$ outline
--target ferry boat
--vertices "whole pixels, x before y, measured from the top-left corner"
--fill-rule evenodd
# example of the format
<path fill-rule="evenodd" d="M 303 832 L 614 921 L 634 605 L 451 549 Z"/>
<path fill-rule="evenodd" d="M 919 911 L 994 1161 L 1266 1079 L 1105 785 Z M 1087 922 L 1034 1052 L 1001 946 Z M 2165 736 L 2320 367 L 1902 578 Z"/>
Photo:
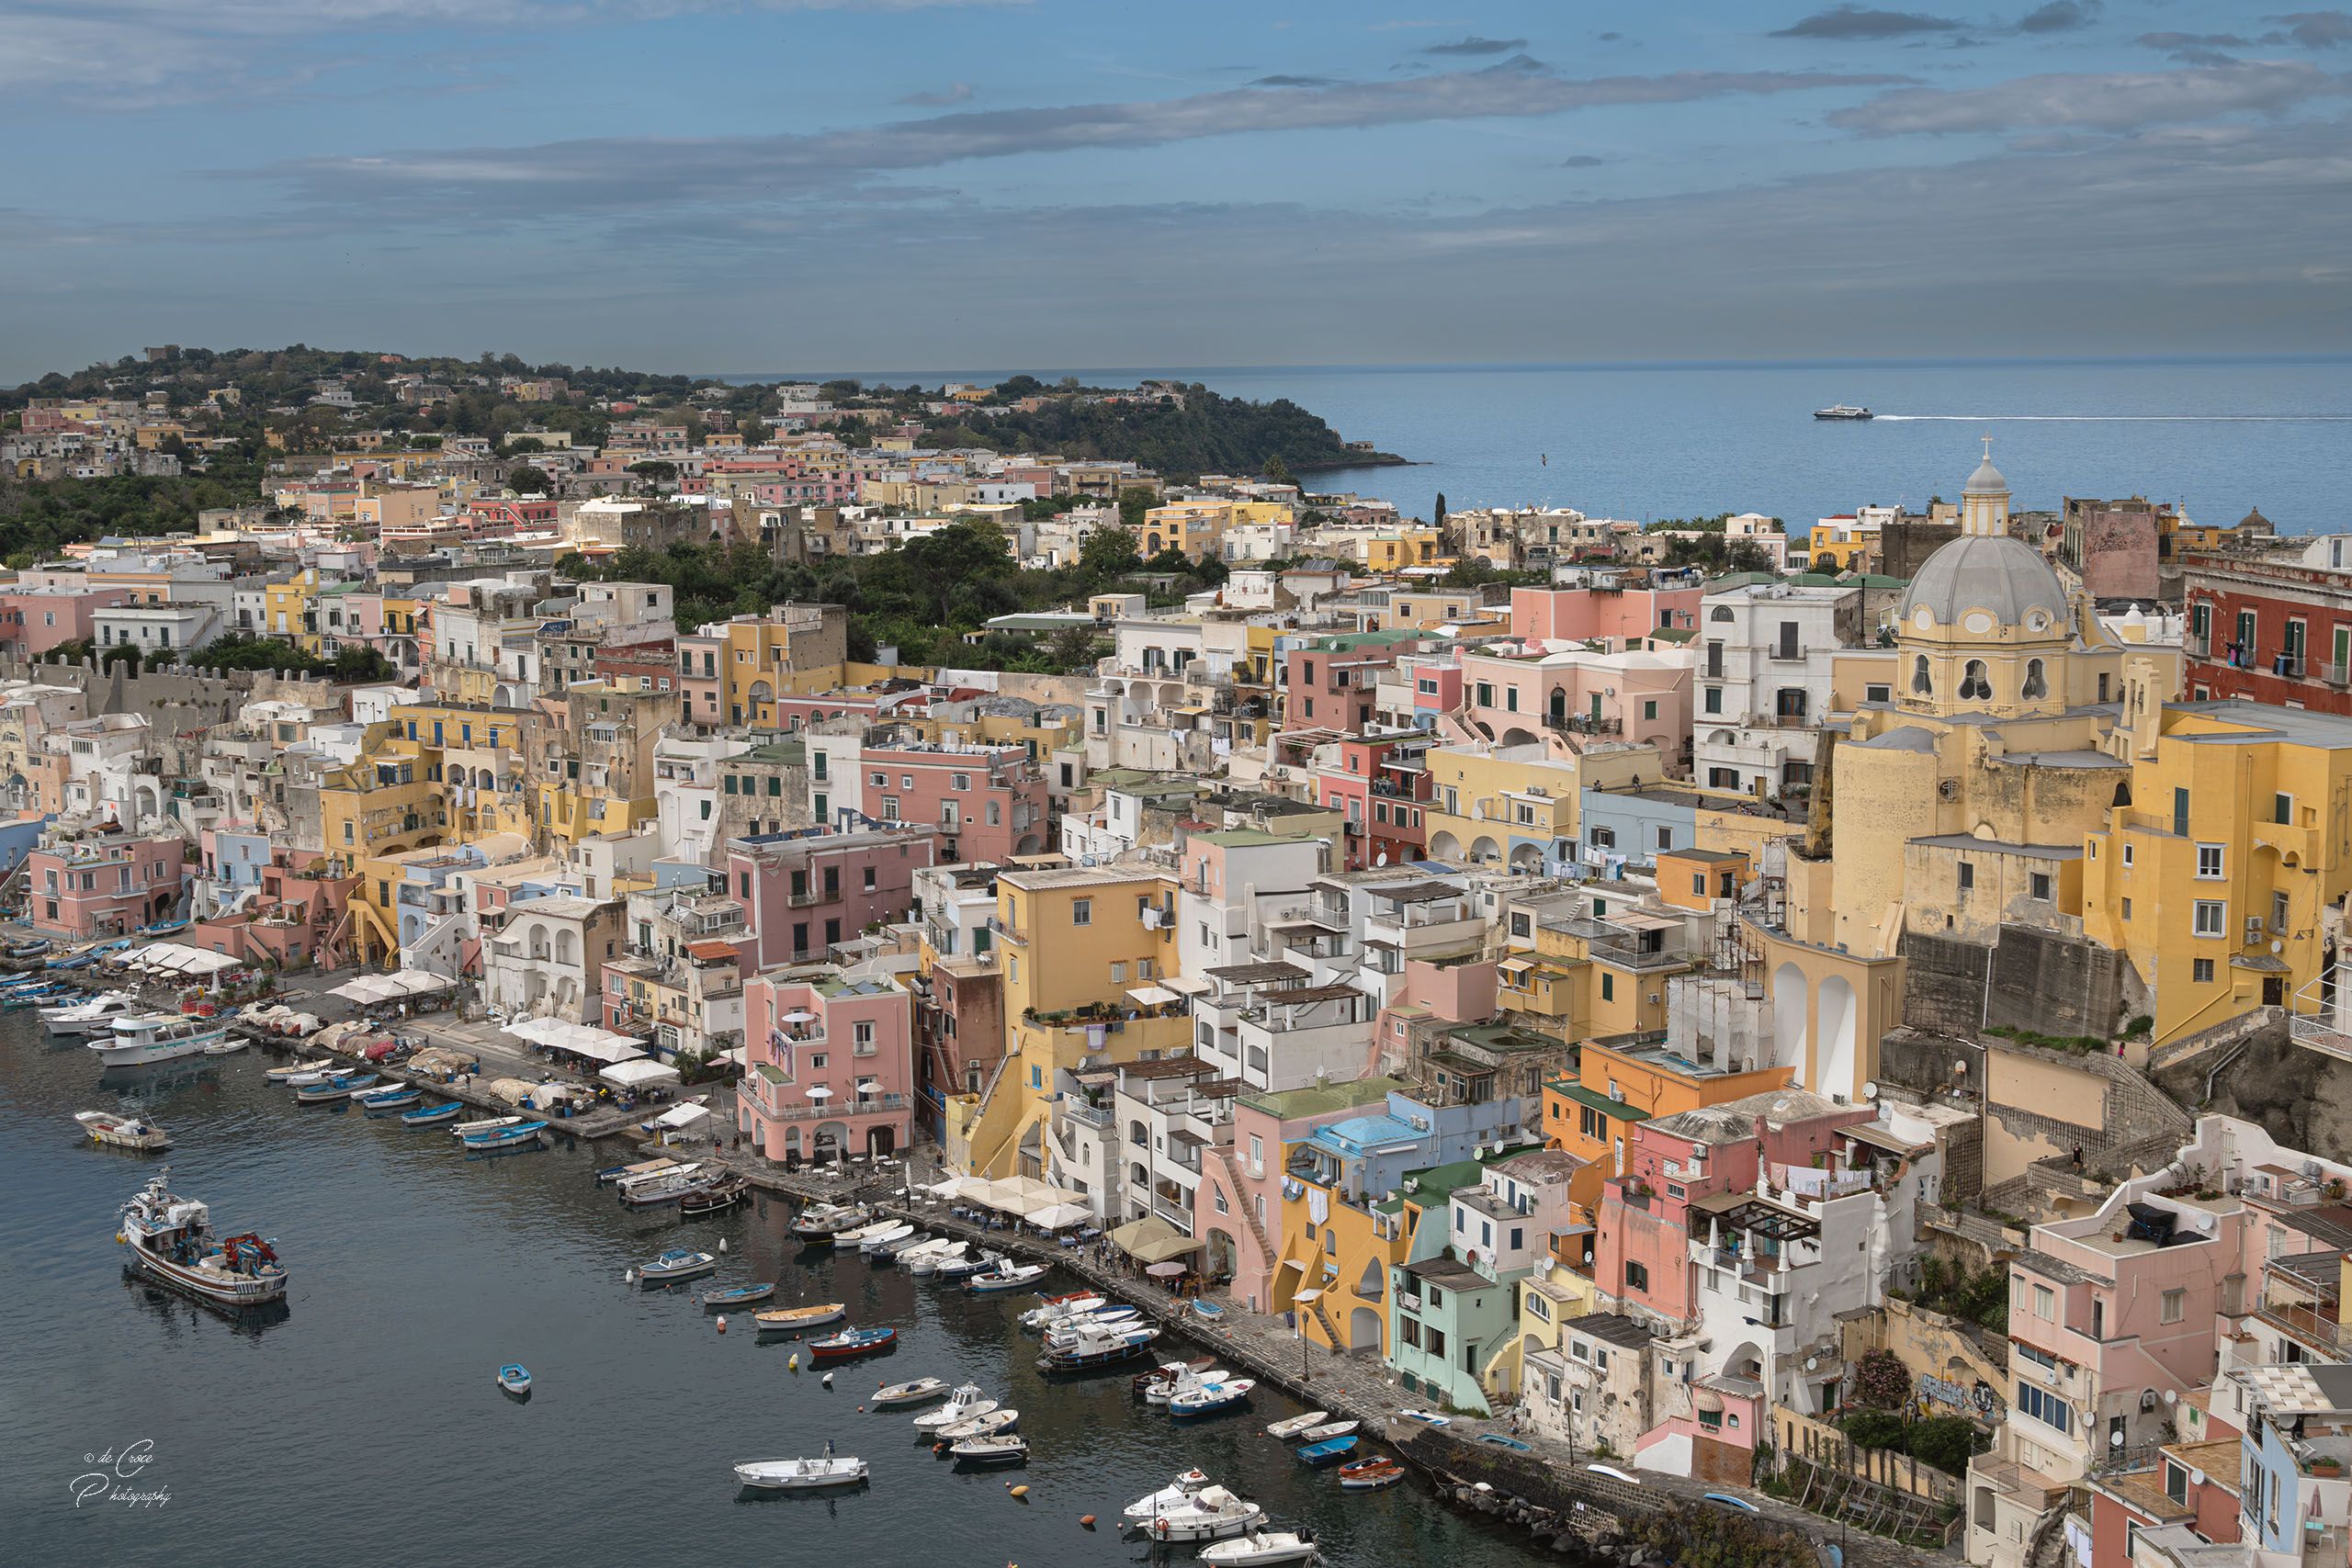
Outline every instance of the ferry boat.
<path fill-rule="evenodd" d="M 135 1269 L 163 1284 L 227 1306 L 248 1306 L 280 1301 L 287 1292 L 288 1276 L 270 1242 L 251 1232 L 216 1241 L 206 1204 L 170 1193 L 166 1168 L 122 1206 L 119 1238 L 130 1250 Z"/>
<path fill-rule="evenodd" d="M 1869 421 L 1875 417 L 1868 408 L 1840 403 L 1827 408 L 1815 411 L 1814 416 L 1816 420 L 1836 421 Z"/>
<path fill-rule="evenodd" d="M 97 1054 L 102 1065 L 108 1067 L 165 1062 L 202 1054 L 227 1036 L 220 1021 L 161 1013 L 150 1013 L 116 1019 L 109 1037 L 91 1040 L 86 1048 Z"/>
<path fill-rule="evenodd" d="M 107 1111 L 84 1111 L 75 1113 L 74 1119 L 96 1145 L 141 1152 L 158 1152 L 170 1148 L 170 1138 L 163 1129 L 144 1118 L 127 1116 Z"/>

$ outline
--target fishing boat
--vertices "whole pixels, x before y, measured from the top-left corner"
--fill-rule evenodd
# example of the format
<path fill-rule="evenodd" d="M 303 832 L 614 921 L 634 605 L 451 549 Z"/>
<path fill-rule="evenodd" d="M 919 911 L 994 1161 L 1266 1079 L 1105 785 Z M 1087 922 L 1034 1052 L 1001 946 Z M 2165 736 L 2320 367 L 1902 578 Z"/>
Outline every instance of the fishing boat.
<path fill-rule="evenodd" d="M 756 1282 L 707 1292 L 700 1297 L 700 1303 L 706 1309 L 718 1310 L 750 1305 L 771 1299 L 776 1288 L 775 1282 Z"/>
<path fill-rule="evenodd" d="M 186 918 L 157 921 L 138 929 L 134 935 L 145 938 L 159 939 L 175 935 L 187 930 L 190 923 Z"/>
<path fill-rule="evenodd" d="M 716 1177 L 697 1164 L 684 1164 L 645 1178 L 628 1179 L 617 1184 L 617 1201 L 626 1208 L 643 1209 L 679 1203 L 686 1195 L 702 1191 L 712 1184 Z"/>
<path fill-rule="evenodd" d="M 926 1272 L 934 1279 L 947 1280 L 965 1279 L 993 1268 L 1000 1259 L 990 1254 L 975 1254 L 967 1249 L 942 1255 L 925 1269 L 919 1266 L 918 1272 Z"/>
<path fill-rule="evenodd" d="M 925 1377 L 879 1387 L 865 1402 L 876 1409 L 906 1406 L 945 1396 L 951 1388 L 943 1378 Z"/>
<path fill-rule="evenodd" d="M 1296 1459 L 1303 1464 L 1316 1468 L 1340 1464 L 1350 1460 L 1362 1443 L 1362 1438 L 1352 1435 L 1346 1435 L 1307 1444 L 1296 1450 Z"/>
<path fill-rule="evenodd" d="M 1016 1435 L 1000 1433 L 961 1438 L 949 1445 L 949 1452 L 958 1461 L 974 1464 L 1000 1465 L 1026 1462 L 1029 1451 L 1026 1439 Z"/>
<path fill-rule="evenodd" d="M 868 1230 L 861 1234 L 857 1247 L 861 1253 L 876 1253 L 886 1244 L 907 1239 L 915 1235 L 914 1227 L 910 1224 L 900 1222 Z"/>
<path fill-rule="evenodd" d="M 813 1490 L 850 1486 L 866 1482 L 869 1470 L 865 1461 L 854 1458 L 830 1456 L 814 1459 L 793 1459 L 745 1461 L 732 1466 L 736 1476 L 742 1487 L 760 1490 Z"/>
<path fill-rule="evenodd" d="M 679 1200 L 681 1216 L 686 1218 L 706 1217 L 730 1210 L 745 1201 L 750 1190 L 748 1178 L 729 1175 L 697 1190 L 682 1194 Z"/>
<path fill-rule="evenodd" d="M 951 1443 L 978 1437 L 991 1436 L 1010 1430 L 1018 1423 L 1019 1410 L 1009 1406 L 1001 1406 L 940 1428 L 935 1435 L 942 1441 Z"/>
<path fill-rule="evenodd" d="M 1041 1305 L 1023 1313 L 1018 1320 L 1023 1328 L 1038 1331 L 1059 1320 L 1083 1315 L 1109 1304 L 1105 1298 L 1091 1291 L 1080 1291 L 1045 1299 Z"/>
<path fill-rule="evenodd" d="M 1151 1383 L 1178 1376 L 1188 1370 L 1197 1372 L 1208 1371 L 1216 1365 L 1214 1358 L 1201 1357 L 1190 1359 L 1164 1362 L 1146 1371 L 1135 1374 L 1131 1380 L 1131 1392 L 1140 1399 Z"/>
<path fill-rule="evenodd" d="M 798 1333 L 812 1328 L 828 1325 L 842 1320 L 846 1314 L 846 1303 L 831 1303 L 766 1311 L 754 1314 L 755 1326 L 759 1333 Z"/>
<path fill-rule="evenodd" d="M 1229 1412 L 1245 1404 L 1256 1385 L 1255 1379 L 1240 1378 L 1205 1383 L 1200 1387 L 1172 1395 L 1167 1407 L 1171 1417 L 1180 1420 L 1196 1418 Z"/>
<path fill-rule="evenodd" d="M 978 1385 L 967 1383 L 956 1388 L 948 1404 L 913 1417 L 912 1424 L 920 1430 L 935 1431 L 956 1425 L 976 1416 L 989 1413 L 999 1407 L 1000 1402 L 987 1398 Z"/>
<path fill-rule="evenodd" d="M 449 1128 L 450 1135 L 466 1141 L 478 1134 L 484 1134 L 520 1126 L 529 1119 L 520 1115 L 508 1115 L 460 1122 Z"/>
<path fill-rule="evenodd" d="M 21 1010 L 51 1002 L 53 998 L 73 994 L 73 988 L 62 983 L 42 983 L 11 991 L 0 999 L 0 1010 Z"/>
<path fill-rule="evenodd" d="M 379 1080 L 378 1075 L 367 1072 L 352 1071 L 334 1074 L 316 1082 L 299 1086 L 295 1090 L 295 1100 L 298 1104 L 325 1103 L 346 1100 L 356 1092 L 375 1085 Z"/>
<path fill-rule="evenodd" d="M 1869 421 L 1875 417 L 1869 408 L 1840 403 L 1815 411 L 1813 417 L 1824 421 Z"/>
<path fill-rule="evenodd" d="M 320 1058 L 315 1060 L 283 1065 L 266 1069 L 264 1074 L 265 1079 L 274 1084 L 291 1085 L 305 1081 L 314 1081 L 335 1066 L 331 1058 Z"/>
<path fill-rule="evenodd" d="M 109 1067 L 166 1062 L 201 1054 L 209 1046 L 223 1037 L 225 1027 L 218 1021 L 163 1013 L 124 1014 L 112 1021 L 111 1033 L 91 1039 L 86 1047 L 97 1055 L 102 1066 Z"/>
<path fill-rule="evenodd" d="M 499 1368 L 495 1376 L 498 1385 L 508 1393 L 518 1396 L 527 1396 L 532 1387 L 532 1376 L 520 1363 L 509 1363 Z"/>
<path fill-rule="evenodd" d="M 1140 1526 L 1142 1533 L 1155 1542 L 1208 1540 L 1246 1534 L 1266 1522 L 1264 1508 L 1214 1483 L 1170 1502 Z"/>
<path fill-rule="evenodd" d="M 130 1247 L 134 1266 L 149 1278 L 217 1303 L 233 1306 L 257 1305 L 283 1299 L 288 1278 L 270 1242 L 251 1232 L 215 1241 L 206 1204 L 170 1193 L 166 1168 L 122 1206 L 119 1239 Z"/>
<path fill-rule="evenodd" d="M 1043 1337 L 1049 1346 L 1069 1344 L 1085 1332 L 1096 1332 L 1136 1325 L 1141 1321 L 1141 1311 L 1133 1307 L 1120 1306 L 1058 1322 L 1049 1326 Z"/>
<path fill-rule="evenodd" d="M 465 1107 L 462 1102 L 454 1100 L 439 1105 L 424 1107 L 403 1112 L 400 1119 L 404 1125 L 412 1127 L 432 1125 L 451 1120 L 462 1112 Z"/>
<path fill-rule="evenodd" d="M 640 1282 L 648 1289 L 714 1273 L 719 1260 L 711 1253 L 684 1248 L 673 1248 L 665 1251 L 652 1261 L 641 1267 L 639 1272 Z"/>
<path fill-rule="evenodd" d="M 1213 1544 L 1201 1550 L 1197 1561 L 1222 1568 L 1272 1568 L 1275 1565 L 1313 1562 L 1318 1551 L 1312 1536 L 1305 1532 L 1261 1531 Z"/>
<path fill-rule="evenodd" d="M 52 943 L 43 939 L 29 939 L 7 943 L 5 948 L 0 948 L 0 954 L 11 960 L 28 960 L 43 956 L 51 951 Z"/>
<path fill-rule="evenodd" d="M 808 1246 L 831 1246 L 845 1233 L 858 1230 L 872 1222 L 872 1212 L 865 1207 L 822 1204 L 800 1213 L 788 1226 L 789 1233 Z"/>
<path fill-rule="evenodd" d="M 1329 1415 L 1328 1411 L 1313 1410 L 1299 1416 L 1272 1423 L 1265 1428 L 1266 1435 L 1283 1440 L 1289 1440 L 1329 1420 Z"/>
<path fill-rule="evenodd" d="M 232 1032 L 224 1032 L 220 1039 L 205 1047 L 203 1054 L 209 1056 L 220 1056 L 241 1053 L 249 1047 L 250 1041 L 241 1034 Z"/>
<path fill-rule="evenodd" d="M 668 1156 L 633 1163 L 618 1164 L 600 1168 L 594 1173 L 594 1179 L 598 1185 L 608 1185 L 635 1177 L 648 1177 L 676 1167 L 680 1162 Z"/>
<path fill-rule="evenodd" d="M 1403 1479 L 1405 1472 L 1400 1462 L 1387 1456 L 1378 1456 L 1341 1466 L 1338 1472 L 1340 1486 L 1345 1490 L 1364 1491 L 1380 1489 L 1396 1483 Z"/>
<path fill-rule="evenodd" d="M 1397 1412 L 1400 1417 L 1437 1427 L 1444 1427 L 1452 1425 L 1452 1418 L 1438 1413 L 1414 1408 L 1405 1408 Z"/>
<path fill-rule="evenodd" d="M 1193 1393 L 1212 1382 L 1223 1382 L 1232 1374 L 1214 1366 L 1199 1368 L 1187 1364 L 1171 1375 L 1145 1382 L 1141 1391 L 1143 1398 L 1148 1404 L 1165 1406 L 1178 1394 Z"/>
<path fill-rule="evenodd" d="M 812 1361 L 843 1359 L 888 1350 L 895 1345 L 897 1335 L 896 1327 L 849 1328 L 823 1338 L 810 1341 L 808 1347 Z"/>
<path fill-rule="evenodd" d="M 163 1129 L 143 1118 L 100 1111 L 76 1112 L 74 1119 L 96 1145 L 140 1152 L 159 1152 L 170 1148 L 170 1138 Z"/>
<path fill-rule="evenodd" d="M 1168 1485 L 1126 1506 L 1122 1516 L 1129 1526 L 1137 1528 L 1148 1525 L 1171 1506 L 1180 1506 L 1186 1500 L 1212 1484 L 1204 1472 L 1195 1468 L 1179 1475 Z"/>
<path fill-rule="evenodd" d="M 888 1242 L 873 1249 L 872 1255 L 879 1260 L 895 1263 L 900 1261 L 908 1252 L 930 1244 L 932 1240 L 927 1235 L 919 1234 Z"/>
<path fill-rule="evenodd" d="M 1086 1372 L 1131 1361 L 1146 1355 L 1161 1332 L 1157 1327 L 1145 1326 L 1085 1336 L 1067 1348 L 1049 1348 L 1035 1364 L 1040 1371 L 1050 1373 Z"/>
<path fill-rule="evenodd" d="M 51 1036 L 77 1036 L 111 1031 L 115 1021 L 134 1012 L 139 1007 L 138 999 L 127 991 L 108 991 L 74 1002 L 40 1008 L 36 1014 Z"/>
<path fill-rule="evenodd" d="M 1311 1443 L 1319 1443 L 1344 1437 L 1358 1431 L 1362 1422 L 1355 1419 L 1343 1419 L 1325 1423 L 1310 1428 L 1302 1434 L 1302 1440 Z"/>
<path fill-rule="evenodd" d="M 986 1272 L 975 1274 L 965 1281 L 967 1292 L 977 1294 L 1001 1293 L 1018 1290 L 1047 1273 L 1049 1266 L 1045 1264 L 1014 1264 L 1001 1259 L 997 1266 Z"/>
<path fill-rule="evenodd" d="M 464 1134 L 461 1140 L 463 1146 L 469 1152 L 493 1151 L 537 1143 L 548 1124 L 544 1121 L 516 1119 L 513 1124 L 482 1132 Z"/>
<path fill-rule="evenodd" d="M 354 1103 L 369 1111 L 385 1111 L 413 1108 L 421 1103 L 423 1094 L 415 1086 L 404 1083 L 391 1083 L 382 1087 L 354 1093 L 351 1097 Z"/>

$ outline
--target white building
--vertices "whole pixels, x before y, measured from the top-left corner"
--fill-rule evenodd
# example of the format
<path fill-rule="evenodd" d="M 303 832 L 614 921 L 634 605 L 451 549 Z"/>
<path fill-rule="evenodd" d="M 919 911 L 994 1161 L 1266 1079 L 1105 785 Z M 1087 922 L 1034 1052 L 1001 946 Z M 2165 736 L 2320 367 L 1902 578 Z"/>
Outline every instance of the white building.
<path fill-rule="evenodd" d="M 1702 785 L 1775 798 L 1790 789 L 1809 790 L 1820 757 L 1821 733 L 1833 702 L 1832 661 L 1838 650 L 1859 643 L 1863 636 L 1861 590 L 1858 587 L 1819 587 L 1751 581 L 1702 599 L 1694 712 L 1693 778 Z"/>
<path fill-rule="evenodd" d="M 511 907 L 503 928 L 485 944 L 483 958 L 483 998 L 491 1010 L 505 1017 L 549 1016 L 573 1022 L 596 1023 L 601 1007 L 602 971 L 605 960 L 620 956 L 624 907 L 618 902 L 571 897 L 537 897 Z"/>

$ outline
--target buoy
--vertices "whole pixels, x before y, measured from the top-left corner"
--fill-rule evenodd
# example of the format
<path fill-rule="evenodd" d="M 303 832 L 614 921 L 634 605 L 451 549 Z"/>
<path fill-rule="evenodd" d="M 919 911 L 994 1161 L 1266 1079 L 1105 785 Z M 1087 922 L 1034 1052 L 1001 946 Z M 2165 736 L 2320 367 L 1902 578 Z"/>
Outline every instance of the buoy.
<path fill-rule="evenodd" d="M 624 1284 L 635 1283 L 635 1274 L 633 1269 L 624 1269 Z"/>
<path fill-rule="evenodd" d="M 829 1389 L 833 1386 L 833 1374 L 828 1371 L 821 1378 L 822 1386 Z"/>
<path fill-rule="evenodd" d="M 861 1404 L 856 1407 L 856 1411 L 859 1413 L 864 1413 L 865 1409 L 865 1405 Z"/>
<path fill-rule="evenodd" d="M 1081 1527 L 1092 1530 L 1096 1525 L 1096 1516 L 1090 1514 L 1081 1517 L 1080 1520 Z"/>
<path fill-rule="evenodd" d="M 796 1351 L 788 1359 L 787 1367 L 788 1371 L 797 1371 L 799 1365 L 797 1355 Z"/>
<path fill-rule="evenodd" d="M 728 1252 L 728 1241 L 722 1236 L 718 1242 L 718 1250 L 722 1256 Z"/>
<path fill-rule="evenodd" d="M 1023 1499 L 1027 1495 L 1029 1488 L 1025 1484 L 1011 1487 L 1010 1495 L 1017 1499 Z"/>
<path fill-rule="evenodd" d="M 727 1330 L 727 1320 L 724 1314 L 719 1314 L 716 1321 L 717 1331 L 723 1335 Z"/>

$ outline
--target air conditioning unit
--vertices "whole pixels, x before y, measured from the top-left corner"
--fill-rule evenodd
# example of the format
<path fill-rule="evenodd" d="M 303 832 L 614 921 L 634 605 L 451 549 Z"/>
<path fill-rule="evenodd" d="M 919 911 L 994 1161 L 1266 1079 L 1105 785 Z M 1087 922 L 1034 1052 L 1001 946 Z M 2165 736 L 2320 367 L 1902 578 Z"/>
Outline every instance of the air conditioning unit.
<path fill-rule="evenodd" d="M 2260 916 L 2249 916 L 2245 919 L 2245 945 L 2259 945 L 2264 940 L 2265 922 Z"/>

